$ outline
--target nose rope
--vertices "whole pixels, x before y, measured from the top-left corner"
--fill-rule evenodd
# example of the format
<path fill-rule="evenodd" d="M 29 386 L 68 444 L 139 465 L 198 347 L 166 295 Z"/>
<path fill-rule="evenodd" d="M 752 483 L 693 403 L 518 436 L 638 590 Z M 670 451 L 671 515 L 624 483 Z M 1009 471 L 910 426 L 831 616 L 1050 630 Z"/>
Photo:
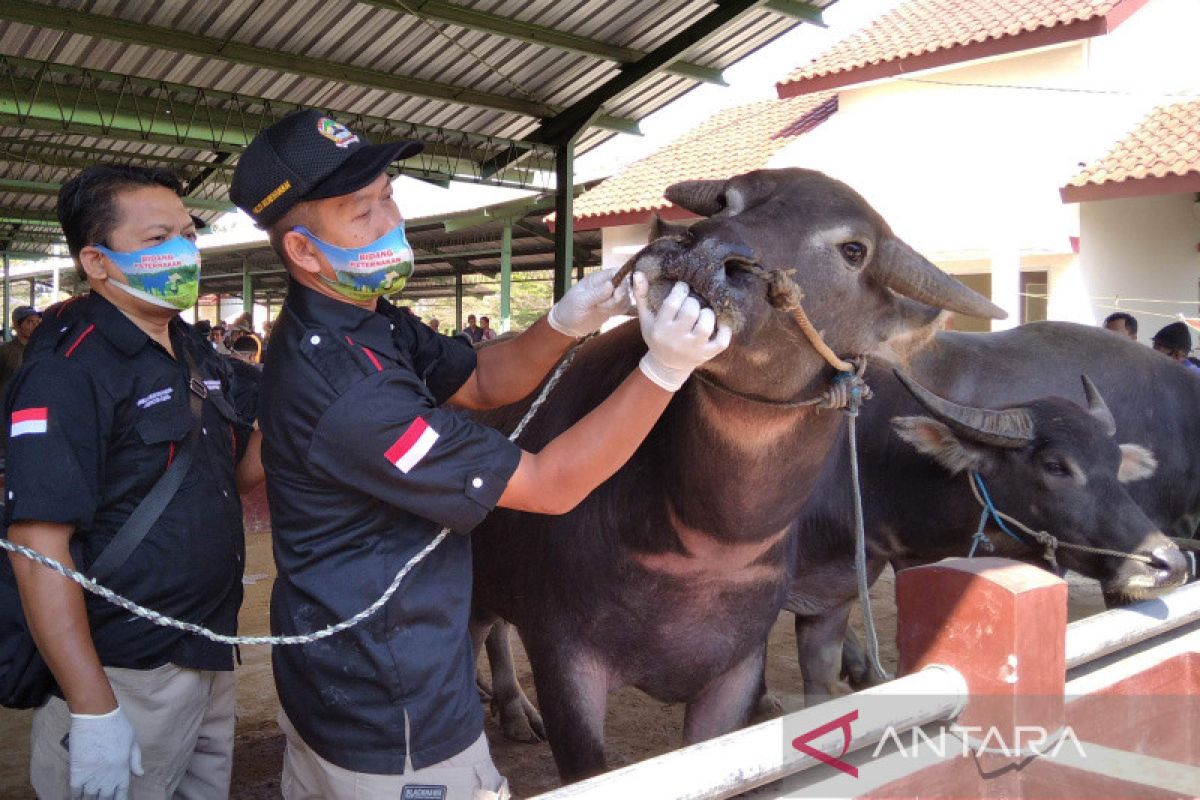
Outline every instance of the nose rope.
<path fill-rule="evenodd" d="M 968 483 L 975 499 L 983 509 L 979 527 L 974 536 L 969 557 L 973 556 L 977 546 L 982 543 L 988 551 L 994 550 L 994 546 L 984 532 L 988 519 L 992 518 L 1003 531 L 1019 541 L 1023 541 L 1003 524 L 1006 522 L 1019 530 L 1043 547 L 1043 556 L 1055 569 L 1059 567 L 1056 556 L 1057 549 L 1067 549 L 1099 555 L 1128 559 L 1149 565 L 1154 565 L 1154 559 L 1148 556 L 1104 548 L 1099 548 L 1062 541 L 1048 532 L 1035 530 L 1009 515 L 997 509 L 988 494 L 981 475 L 971 470 L 968 475 Z"/>

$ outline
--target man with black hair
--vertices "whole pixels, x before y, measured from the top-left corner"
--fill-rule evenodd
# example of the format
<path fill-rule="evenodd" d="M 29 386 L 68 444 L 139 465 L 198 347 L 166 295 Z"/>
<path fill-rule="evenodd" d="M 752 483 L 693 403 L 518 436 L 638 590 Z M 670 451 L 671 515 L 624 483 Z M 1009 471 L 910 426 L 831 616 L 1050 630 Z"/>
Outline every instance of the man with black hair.
<path fill-rule="evenodd" d="M 1153 349 L 1173 359 L 1186 368 L 1200 372 L 1200 367 L 1188 358 L 1193 346 L 1190 330 L 1186 323 L 1180 321 L 1166 325 L 1157 332 L 1152 339 Z"/>
<path fill-rule="evenodd" d="M 1132 315 L 1124 312 L 1114 312 L 1106 317 L 1103 324 L 1104 328 L 1113 332 L 1126 336 L 1131 339 L 1136 341 L 1138 332 L 1138 322 Z"/>
<path fill-rule="evenodd" d="M 372 143 L 318 110 L 301 110 L 259 133 L 239 159 L 229 196 L 264 228 L 289 275 L 288 292 L 273 337 L 262 385 L 263 452 L 278 574 L 272 597 L 272 628 L 277 634 L 309 633 L 348 618 L 377 599 L 400 569 L 445 527 L 453 530 L 408 576 L 399 593 L 374 617 L 332 638 L 296 647 L 276 647 L 271 655 L 287 741 L 281 790 L 288 800 L 387 797 L 488 798 L 507 792 L 489 754 L 474 679 L 474 659 L 467 628 L 471 591 L 470 532 L 495 505 L 541 513 L 565 514 L 628 460 L 692 370 L 726 349 L 732 333 L 678 283 L 656 313 L 647 307 L 644 275 L 633 281 L 648 353 L 621 385 L 581 420 L 533 454 L 452 408 L 491 408 L 518 401 L 533 392 L 573 343 L 630 306 L 627 286 L 612 284 L 616 269 L 589 274 L 521 335 L 476 351 L 459 337 L 440 336 L 382 298 L 402 289 L 415 264 L 386 169 L 393 162 L 421 151 L 419 142 Z"/>
<path fill-rule="evenodd" d="M 196 301 L 200 265 L 193 221 L 181 201 L 182 185 L 168 172 L 131 166 L 95 166 L 68 181 L 59 192 L 57 213 L 77 270 L 90 284 L 91 292 L 49 309 L 6 400 L 8 459 L 6 518 L 9 539 L 89 574 L 107 574 L 102 582 L 120 595 L 168 615 L 230 635 L 236 631 L 244 550 L 239 491 L 261 480 L 257 433 L 240 419 L 227 399 L 231 386 L 228 364 L 178 315 Z M 28 628 L 57 685 L 53 696 L 33 714 L 31 782 L 42 799 L 73 797 L 225 797 L 229 790 L 233 729 L 233 648 L 173 628 L 159 627 L 89 594 L 38 563 L 13 554 L 6 580 L 16 580 Z M 144 525 L 127 524 L 148 497 L 165 498 L 165 508 Z"/>

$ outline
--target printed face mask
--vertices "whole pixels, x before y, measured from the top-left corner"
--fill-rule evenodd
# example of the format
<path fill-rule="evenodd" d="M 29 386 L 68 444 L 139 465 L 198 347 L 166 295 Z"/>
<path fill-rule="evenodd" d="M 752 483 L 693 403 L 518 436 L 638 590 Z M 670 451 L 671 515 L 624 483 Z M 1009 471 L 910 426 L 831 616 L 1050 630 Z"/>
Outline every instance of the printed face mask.
<path fill-rule="evenodd" d="M 195 306 L 198 296 L 200 265 L 200 252 L 194 242 L 178 235 L 158 245 L 131 252 L 118 252 L 99 244 L 91 245 L 107 256 L 123 273 L 129 283 L 112 280 L 108 284 L 118 287 L 133 296 L 160 307 L 175 310 L 182 310 Z"/>
<path fill-rule="evenodd" d="M 357 302 L 366 302 L 384 295 L 400 291 L 413 271 L 413 251 L 406 239 L 403 222 L 373 242 L 360 248 L 343 248 L 321 240 L 303 226 L 293 229 L 309 239 L 328 260 L 337 280 L 319 276 L 329 287 L 346 297 Z"/>

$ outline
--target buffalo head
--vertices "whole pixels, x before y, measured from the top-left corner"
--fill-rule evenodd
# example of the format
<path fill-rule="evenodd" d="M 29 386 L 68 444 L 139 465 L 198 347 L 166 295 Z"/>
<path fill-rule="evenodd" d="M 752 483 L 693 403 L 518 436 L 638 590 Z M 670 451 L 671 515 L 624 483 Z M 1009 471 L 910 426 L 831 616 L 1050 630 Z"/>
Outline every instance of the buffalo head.
<path fill-rule="evenodd" d="M 1186 578 L 1186 563 L 1179 549 L 1150 521 L 1126 491 L 1124 484 L 1151 476 L 1157 465 L 1152 453 L 1137 444 L 1116 444 L 1114 419 L 1092 382 L 1082 377 L 1090 407 L 1086 410 L 1062 398 L 1046 398 L 999 410 L 963 406 L 940 398 L 897 371 L 897 376 L 933 417 L 897 417 L 892 422 L 900 437 L 953 473 L 969 470 L 980 474 L 997 508 L 1036 531 L 1046 531 L 1063 542 L 1141 555 L 1150 563 L 1061 547 L 1057 553 L 1058 564 L 1099 580 L 1106 595 L 1136 599 L 1147 591 L 1180 585 Z M 1041 551 L 1036 541 L 1018 545 L 1002 533 L 991 538 L 1006 554 L 1018 556 Z"/>
<path fill-rule="evenodd" d="M 689 227 L 655 223 L 650 244 L 636 257 L 635 266 L 651 280 L 651 304 L 657 306 L 676 280 L 683 280 L 735 330 L 734 347 L 708 368 L 728 378 L 734 366 L 739 348 L 751 348 L 757 357 L 750 359 L 760 375 L 770 355 L 775 377 L 800 367 L 796 361 L 780 360 L 787 350 L 800 351 L 805 347 L 790 316 L 769 302 L 763 272 L 786 270 L 802 292 L 805 311 L 831 348 L 842 357 L 872 353 L 920 332 L 929 334 L 941 309 L 1002 319 L 1005 312 L 941 271 L 895 236 L 881 216 L 850 187 L 821 173 L 804 169 L 758 170 L 726 180 L 689 181 L 672 185 L 664 193 L 674 204 L 705 217 Z"/>

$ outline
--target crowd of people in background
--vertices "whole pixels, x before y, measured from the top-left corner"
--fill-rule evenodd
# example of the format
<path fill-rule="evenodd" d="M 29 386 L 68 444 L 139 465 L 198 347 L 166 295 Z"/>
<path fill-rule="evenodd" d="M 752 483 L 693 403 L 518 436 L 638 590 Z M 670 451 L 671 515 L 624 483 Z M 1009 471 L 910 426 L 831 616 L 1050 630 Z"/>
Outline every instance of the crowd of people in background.
<path fill-rule="evenodd" d="M 1186 368 L 1200 372 L 1200 360 L 1191 355 L 1193 348 L 1193 338 L 1189 327 L 1184 321 L 1177 321 L 1163 327 L 1155 333 L 1151 340 L 1153 349 L 1171 358 Z M 1104 319 L 1103 325 L 1106 329 L 1136 341 L 1139 327 L 1137 319 L 1127 312 L 1114 312 Z"/>

